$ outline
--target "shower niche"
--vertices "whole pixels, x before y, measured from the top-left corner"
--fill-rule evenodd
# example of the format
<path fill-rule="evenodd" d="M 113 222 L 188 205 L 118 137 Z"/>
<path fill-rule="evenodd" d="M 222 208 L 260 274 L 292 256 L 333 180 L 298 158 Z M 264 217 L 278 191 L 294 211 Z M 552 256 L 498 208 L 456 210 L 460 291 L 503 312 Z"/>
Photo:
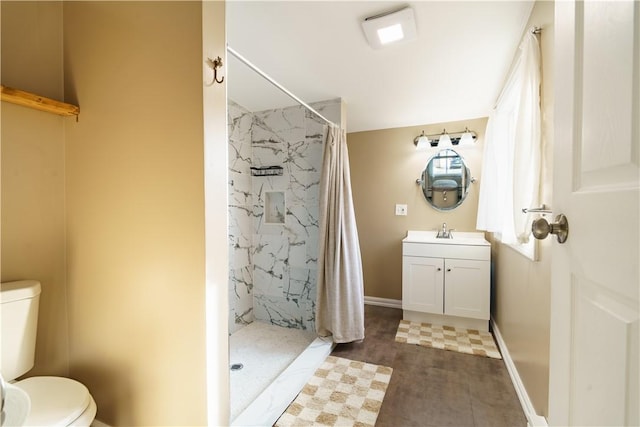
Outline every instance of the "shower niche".
<path fill-rule="evenodd" d="M 265 192 L 264 215 L 264 223 L 266 224 L 285 225 L 285 193 L 281 191 L 269 191 Z"/>

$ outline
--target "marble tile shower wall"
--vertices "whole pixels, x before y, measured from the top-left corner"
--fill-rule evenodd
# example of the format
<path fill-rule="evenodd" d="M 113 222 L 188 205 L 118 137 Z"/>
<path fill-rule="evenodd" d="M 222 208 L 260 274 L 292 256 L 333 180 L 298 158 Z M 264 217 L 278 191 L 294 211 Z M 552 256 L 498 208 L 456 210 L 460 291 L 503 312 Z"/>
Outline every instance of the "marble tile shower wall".
<path fill-rule="evenodd" d="M 230 103 L 229 114 L 230 156 L 230 215 L 231 273 L 230 300 L 231 306 L 230 333 L 254 319 L 286 327 L 314 330 L 319 209 L 318 205 L 320 176 L 323 148 L 323 121 L 301 106 L 251 113 L 236 104 Z M 265 205 L 267 193 L 284 194 L 284 222 L 275 224 L 265 219 Z M 341 101 L 335 100 L 311 104 L 330 120 L 339 123 L 341 116 Z M 259 177 L 250 175 L 250 166 L 257 167 L 280 166 L 284 169 L 282 176 Z M 247 132 L 247 121 L 252 124 Z M 283 198 L 271 196 L 277 201 Z M 251 141 L 247 150 L 247 140 Z"/>

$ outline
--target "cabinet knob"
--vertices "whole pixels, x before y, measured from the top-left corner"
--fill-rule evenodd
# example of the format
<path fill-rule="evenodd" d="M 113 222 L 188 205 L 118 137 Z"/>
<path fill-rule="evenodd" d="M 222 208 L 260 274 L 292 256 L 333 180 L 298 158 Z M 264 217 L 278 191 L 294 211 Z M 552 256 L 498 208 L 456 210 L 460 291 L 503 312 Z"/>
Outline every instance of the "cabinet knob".
<path fill-rule="evenodd" d="M 448 267 L 447 272 L 451 272 L 451 268 L 449 268 Z"/>
<path fill-rule="evenodd" d="M 439 267 L 438 266 L 437 271 L 441 271 L 443 269 Z"/>

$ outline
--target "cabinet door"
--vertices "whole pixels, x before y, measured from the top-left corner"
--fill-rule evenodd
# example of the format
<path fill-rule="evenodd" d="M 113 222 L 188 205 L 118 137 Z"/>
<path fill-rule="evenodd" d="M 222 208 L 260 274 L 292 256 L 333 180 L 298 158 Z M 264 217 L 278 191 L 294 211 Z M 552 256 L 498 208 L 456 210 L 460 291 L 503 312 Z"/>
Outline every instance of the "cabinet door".
<path fill-rule="evenodd" d="M 485 261 L 471 260 L 445 259 L 445 284 L 444 288 L 445 310 L 445 314 L 464 317 L 488 320 L 490 315 L 490 271 L 489 262 Z"/>
<path fill-rule="evenodd" d="M 402 282 L 403 286 L 402 305 L 404 310 L 408 310 L 439 314 L 443 314 L 443 274 L 444 260 L 439 258 L 435 258 L 403 256 L 403 267 Z"/>

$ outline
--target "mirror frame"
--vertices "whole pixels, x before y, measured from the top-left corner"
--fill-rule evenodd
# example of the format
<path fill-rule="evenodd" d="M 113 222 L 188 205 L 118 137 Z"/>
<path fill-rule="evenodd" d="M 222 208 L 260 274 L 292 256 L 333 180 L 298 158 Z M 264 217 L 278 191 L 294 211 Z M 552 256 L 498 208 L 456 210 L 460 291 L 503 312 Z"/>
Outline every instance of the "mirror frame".
<path fill-rule="evenodd" d="M 470 170 L 462 156 L 454 150 L 450 148 L 446 148 L 438 151 L 430 157 L 421 175 L 420 184 L 424 198 L 431 207 L 439 211 L 449 211 L 454 209 L 461 205 L 468 195 L 470 185 L 472 181 Z M 455 188 L 461 193 L 456 203 L 449 206 L 438 206 L 433 199 L 433 183 L 439 180 L 454 181 L 458 184 Z M 460 159 L 460 174 L 448 174 L 443 178 L 436 179 L 428 173 L 433 167 L 435 161 L 441 159 L 457 158 L 456 157 Z M 447 162 L 445 169 L 450 170 L 450 162 Z M 446 201 L 446 189 L 443 192 Z M 459 175 L 459 181 L 456 179 Z M 454 154 L 446 153 L 450 152 Z"/>

